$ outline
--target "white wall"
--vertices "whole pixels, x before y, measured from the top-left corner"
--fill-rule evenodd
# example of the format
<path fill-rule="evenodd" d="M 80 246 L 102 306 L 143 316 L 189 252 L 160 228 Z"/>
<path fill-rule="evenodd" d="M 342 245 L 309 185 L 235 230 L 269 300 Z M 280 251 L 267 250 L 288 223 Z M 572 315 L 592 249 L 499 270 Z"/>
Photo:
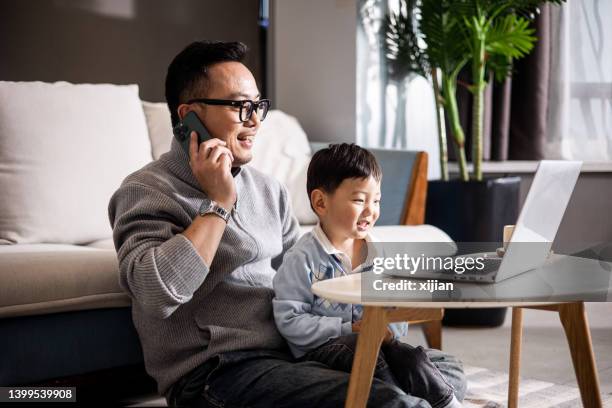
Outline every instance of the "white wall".
<path fill-rule="evenodd" d="M 336 141 L 355 142 L 356 114 L 356 39 L 357 5 L 355 0 L 272 0 L 270 5 L 269 92 L 275 109 L 280 109 L 298 118 L 306 133 L 311 141 Z"/>

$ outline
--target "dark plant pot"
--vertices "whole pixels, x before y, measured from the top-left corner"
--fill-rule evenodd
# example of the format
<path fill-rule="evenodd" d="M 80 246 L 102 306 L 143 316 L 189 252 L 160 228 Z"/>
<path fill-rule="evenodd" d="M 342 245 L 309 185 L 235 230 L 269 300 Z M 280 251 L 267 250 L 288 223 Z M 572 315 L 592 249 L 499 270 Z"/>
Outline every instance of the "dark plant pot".
<path fill-rule="evenodd" d="M 429 182 L 428 187 L 426 214 L 426 223 L 433 225 L 445 231 L 461 248 L 461 243 L 477 242 L 482 243 L 489 243 L 488 251 L 494 249 L 502 240 L 503 229 L 504 225 L 515 224 L 518 216 L 519 206 L 520 177 L 502 177 L 500 178 L 489 178 L 482 181 L 475 181 L 463 182 L 459 180 L 443 181 L 437 180 Z M 480 309 L 446 309 L 443 324 L 457 326 L 475 326 L 496 327 L 503 324 L 506 313 L 506 308 L 484 308 Z"/>

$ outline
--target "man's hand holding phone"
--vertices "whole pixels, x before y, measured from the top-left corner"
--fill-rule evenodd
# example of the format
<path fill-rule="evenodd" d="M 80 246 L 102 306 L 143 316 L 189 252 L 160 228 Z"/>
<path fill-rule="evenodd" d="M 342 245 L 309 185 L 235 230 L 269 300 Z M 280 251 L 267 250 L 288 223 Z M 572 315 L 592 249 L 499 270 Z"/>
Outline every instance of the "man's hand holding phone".
<path fill-rule="evenodd" d="M 207 140 L 198 145 L 197 133 L 192 131 L 190 137 L 189 154 L 190 160 L 189 165 L 202 190 L 210 199 L 215 201 L 227 210 L 231 210 L 236 200 L 236 193 L 234 179 L 231 173 L 233 158 L 231 151 L 226 146 L 226 142 L 216 138 Z"/>

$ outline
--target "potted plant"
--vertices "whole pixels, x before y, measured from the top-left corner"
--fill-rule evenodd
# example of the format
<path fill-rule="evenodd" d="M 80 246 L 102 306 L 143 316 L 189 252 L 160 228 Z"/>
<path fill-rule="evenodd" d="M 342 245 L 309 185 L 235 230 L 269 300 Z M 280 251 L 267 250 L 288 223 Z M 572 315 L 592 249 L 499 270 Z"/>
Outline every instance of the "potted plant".
<path fill-rule="evenodd" d="M 411 22 L 415 31 L 410 35 L 422 41 L 407 41 L 403 52 L 412 56 L 412 61 L 420 63 L 414 73 L 428 73 L 434 88 L 436 109 L 439 113 L 438 128 L 440 150 L 441 180 L 429 182 L 426 222 L 442 228 L 457 242 L 476 242 L 491 243 L 490 249 L 500 241 L 504 224 L 514 224 L 518 215 L 520 178 L 516 177 L 490 178 L 484 179 L 482 174 L 483 144 L 483 94 L 490 76 L 502 82 L 511 71 L 513 60 L 529 54 L 537 40 L 530 25 L 533 10 L 543 1 L 524 0 L 421 0 L 407 2 L 413 13 L 407 16 L 397 16 Z M 473 94 L 472 119 L 472 151 L 473 173 L 469 176 L 465 148 L 465 133 L 460 121 L 456 93 L 459 73 L 465 68 L 471 71 L 471 84 L 462 84 Z M 489 310 L 480 314 L 469 312 L 469 317 L 460 315 L 456 322 L 461 323 L 467 318 L 467 322 L 493 326 L 503 323 L 505 308 L 494 312 Z M 459 171 L 458 178 L 451 180 L 448 173 L 445 122 L 446 117 Z M 387 35 L 387 42 L 393 42 L 393 36 Z M 455 312 L 448 312 L 447 323 Z M 392 24 L 394 20 L 388 19 L 387 24 Z M 558 4 L 562 0 L 552 0 Z"/>

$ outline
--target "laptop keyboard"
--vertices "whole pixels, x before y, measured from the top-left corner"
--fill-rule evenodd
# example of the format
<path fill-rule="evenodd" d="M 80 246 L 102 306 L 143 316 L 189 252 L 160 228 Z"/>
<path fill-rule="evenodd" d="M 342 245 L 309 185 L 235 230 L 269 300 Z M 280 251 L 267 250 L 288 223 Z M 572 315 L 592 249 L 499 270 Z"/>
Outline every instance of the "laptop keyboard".
<path fill-rule="evenodd" d="M 482 258 L 481 260 L 483 265 L 484 265 L 482 269 L 476 268 L 470 270 L 466 270 L 461 274 L 456 273 L 453 269 L 434 271 L 437 273 L 451 274 L 464 275 L 483 275 L 498 270 L 502 262 L 502 258 Z"/>
<path fill-rule="evenodd" d="M 501 264 L 502 259 L 500 258 L 485 258 L 481 261 L 483 261 L 484 266 L 482 270 L 476 269 L 469 271 L 470 273 L 479 274 L 484 274 L 492 272 L 498 270 Z"/>

